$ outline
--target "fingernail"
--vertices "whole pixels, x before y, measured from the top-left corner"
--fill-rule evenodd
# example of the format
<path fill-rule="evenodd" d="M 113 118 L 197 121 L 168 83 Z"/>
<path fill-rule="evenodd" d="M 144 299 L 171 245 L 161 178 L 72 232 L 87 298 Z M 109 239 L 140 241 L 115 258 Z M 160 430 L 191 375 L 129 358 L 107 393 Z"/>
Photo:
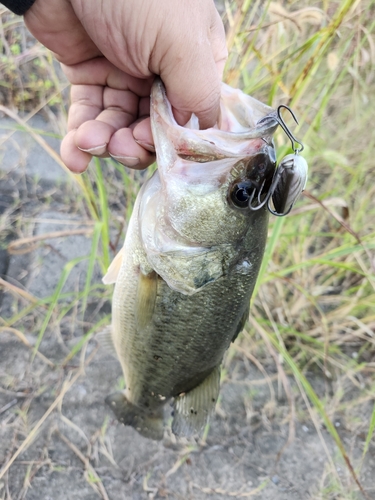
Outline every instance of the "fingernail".
<path fill-rule="evenodd" d="M 81 151 L 88 153 L 94 156 L 100 156 L 106 153 L 107 143 L 105 143 L 105 144 L 90 148 L 87 149 L 81 148 L 77 146 Z"/>
<path fill-rule="evenodd" d="M 152 153 L 155 153 L 155 149 L 154 145 L 151 144 L 140 140 L 136 140 L 135 138 L 135 142 L 136 142 L 141 146 L 148 151 Z"/>
<path fill-rule="evenodd" d="M 125 166 L 129 167 L 131 168 L 136 166 L 140 163 L 140 159 L 138 157 L 124 156 L 118 156 L 110 154 L 111 158 L 112 158 Z"/>
<path fill-rule="evenodd" d="M 79 171 L 72 171 L 73 174 L 79 176 L 83 174 L 87 171 L 87 168 L 83 169 L 85 170 Z"/>

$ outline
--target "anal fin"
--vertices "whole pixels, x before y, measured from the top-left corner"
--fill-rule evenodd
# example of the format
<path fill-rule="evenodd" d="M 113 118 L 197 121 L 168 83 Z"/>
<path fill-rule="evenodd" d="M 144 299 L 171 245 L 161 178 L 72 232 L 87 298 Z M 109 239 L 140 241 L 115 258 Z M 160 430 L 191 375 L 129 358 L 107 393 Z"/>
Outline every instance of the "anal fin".
<path fill-rule="evenodd" d="M 213 370 L 202 383 L 190 391 L 175 398 L 174 403 L 174 416 L 172 424 L 172 432 L 178 436 L 192 437 L 196 435 L 200 436 L 203 432 L 206 425 L 210 417 L 214 410 L 220 389 L 220 366 L 216 366 Z"/>
<path fill-rule="evenodd" d="M 143 436 L 154 440 L 161 440 L 164 435 L 163 407 L 161 407 L 157 410 L 152 412 L 145 411 L 129 402 L 123 392 L 116 392 L 106 397 L 105 401 L 111 408 L 119 422 L 134 428 Z"/>
<path fill-rule="evenodd" d="M 99 332 L 97 333 L 95 337 L 98 342 L 105 352 L 106 353 L 111 355 L 117 358 L 117 353 L 114 344 L 112 334 L 112 325 L 109 325 L 104 328 Z"/>

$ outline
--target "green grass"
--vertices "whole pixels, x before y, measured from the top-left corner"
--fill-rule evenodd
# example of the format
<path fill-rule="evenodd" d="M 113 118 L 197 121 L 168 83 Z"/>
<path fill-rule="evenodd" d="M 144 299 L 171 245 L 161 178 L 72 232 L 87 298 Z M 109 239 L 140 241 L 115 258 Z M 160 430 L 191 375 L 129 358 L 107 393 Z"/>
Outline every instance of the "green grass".
<path fill-rule="evenodd" d="M 313 423 L 326 427 L 335 442 L 341 457 L 333 457 L 316 490 L 316 499 L 361 498 L 361 467 L 373 443 L 375 428 L 375 408 L 362 412 L 363 405 L 375 399 L 375 183 L 373 105 L 375 90 L 374 66 L 375 62 L 374 18 L 375 4 L 373 0 L 265 2 L 244 0 L 238 3 L 228 2 L 225 14 L 230 54 L 225 73 L 226 81 L 274 107 L 280 104 L 290 105 L 299 119 L 299 126 L 292 125 L 294 134 L 305 143 L 304 155 L 310 166 L 307 195 L 302 197 L 290 215 L 284 218 L 270 218 L 269 240 L 252 302 L 251 318 L 238 344 L 246 348 L 251 337 L 254 356 L 264 360 L 276 352 L 285 375 L 294 376 L 306 404 L 305 412 L 316 417 Z M 87 174 L 74 178 L 78 195 L 77 209 L 84 210 L 94 225 L 91 253 L 87 257 L 89 264 L 84 289 L 68 296 L 62 292 L 64 283 L 77 262 L 70 261 L 62 272 L 60 282 L 51 297 L 25 304 L 1 326 L 18 328 L 30 314 L 34 314 L 38 336 L 36 350 L 52 320 L 60 321 L 76 306 L 78 317 L 83 321 L 89 297 L 109 297 L 109 290 L 91 283 L 95 265 L 105 271 L 130 216 L 135 197 L 144 175 L 128 170 L 110 160 L 95 160 Z M 27 117 L 45 106 L 56 106 L 63 122 L 65 114 L 64 101 L 60 94 L 66 84 L 56 72 L 48 52 L 37 44 L 36 56 L 28 65 L 41 78 L 31 79 L 15 62 L 15 56 L 26 50 L 17 34 L 7 36 L 11 27 L 18 26 L 20 21 L 11 16 L 3 16 L 3 63 L 0 83 L 6 90 L 7 113 L 11 104 L 30 114 L 15 126 L 28 130 Z M 346 419 L 347 427 L 355 432 L 364 428 L 364 445 L 359 454 L 353 454 L 342 441 L 333 420 L 340 417 Z M 356 392 L 331 394 L 328 390 L 318 393 L 311 387 L 311 373 L 336 386 L 356 386 Z M 89 339 L 108 319 L 104 318 L 91 325 L 66 357 L 64 365 L 80 352 Z M 275 139 L 279 159 L 291 150 L 284 132 L 278 132 Z M 10 82 L 24 80 L 24 92 L 15 98 Z M 111 219 L 111 206 L 114 202 L 122 208 L 123 218 Z M 33 130 L 36 140 L 49 151 L 40 131 Z M 347 474 L 337 475 L 332 464 L 340 462 Z"/>
<path fill-rule="evenodd" d="M 364 103 L 371 101 L 375 88 L 371 78 L 372 58 L 365 62 L 365 58 L 370 54 L 374 24 L 367 13 L 374 7 L 373 2 L 358 2 L 353 9 L 353 2 L 337 2 L 315 3 L 321 11 L 310 10 L 315 23 L 310 23 L 303 17 L 309 9 L 299 10 L 301 2 L 292 2 L 292 6 L 282 8 L 296 12 L 292 22 L 279 17 L 275 11 L 285 15 L 277 4 L 272 4 L 263 24 L 269 26 L 263 29 L 256 26 L 256 19 L 244 15 L 240 27 L 236 26 L 232 54 L 228 64 L 230 80 L 272 105 L 287 103 L 297 114 L 300 124 L 295 133 L 306 145 L 304 155 L 309 163 L 310 175 L 307 191 L 324 204 L 327 209 L 305 197 L 286 219 L 271 221 L 269 239 L 253 303 L 252 314 L 262 331 L 282 357 L 286 373 L 292 373 L 336 443 L 351 477 L 353 491 L 350 497 L 357 498 L 354 490 L 360 489 L 360 466 L 357 472 L 332 422 L 336 414 L 335 401 L 313 390 L 306 376 L 309 370 L 321 371 L 321 376 L 337 381 L 344 380 L 352 372 L 359 374 L 365 371 L 374 349 L 374 231 L 375 209 L 373 205 L 374 189 L 370 180 L 374 175 L 373 156 L 374 133 L 371 124 L 373 113 Z M 256 42 L 252 40 L 245 61 L 242 56 L 239 42 L 250 25 L 256 34 Z M 334 494 L 345 491 L 347 484 L 329 474 L 321 487 L 323 493 L 327 483 Z M 363 456 L 367 454 L 374 430 L 374 411 L 362 423 L 368 430 Z M 277 142 L 284 156 L 286 138 L 279 135 Z M 349 411 L 350 401 L 341 404 L 339 415 Z M 366 380 L 374 380 L 367 371 Z M 265 318 L 265 305 L 270 314 Z"/>

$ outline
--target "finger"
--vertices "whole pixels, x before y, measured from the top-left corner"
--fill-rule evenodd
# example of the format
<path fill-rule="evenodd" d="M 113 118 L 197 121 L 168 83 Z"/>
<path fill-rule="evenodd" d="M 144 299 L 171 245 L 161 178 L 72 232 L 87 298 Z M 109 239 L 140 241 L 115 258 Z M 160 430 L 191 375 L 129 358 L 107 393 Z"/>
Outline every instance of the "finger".
<path fill-rule="evenodd" d="M 155 151 L 154 142 L 151 129 L 151 121 L 149 116 L 135 125 L 133 129 L 133 136 L 136 142 L 141 146 L 153 154 Z"/>
<path fill-rule="evenodd" d="M 103 109 L 103 87 L 98 85 L 72 85 L 71 90 L 71 103 L 68 116 L 68 131 L 76 129 L 86 121 L 95 119 Z"/>
<path fill-rule="evenodd" d="M 116 129 L 127 127 L 138 118 L 139 106 L 139 97 L 132 92 L 127 90 L 118 90 L 105 87 L 103 93 L 103 111 L 98 115 L 97 120 L 102 121 L 111 125 Z"/>
<path fill-rule="evenodd" d="M 76 173 L 81 173 L 85 171 L 92 157 L 89 153 L 79 150 L 76 146 L 74 137 L 76 130 L 71 130 L 64 138 L 61 143 L 60 152 L 62 160 L 69 170 Z"/>
<path fill-rule="evenodd" d="M 97 120 L 90 120 L 85 122 L 75 131 L 74 142 L 77 148 L 94 156 L 103 156 L 107 151 L 107 146 L 112 136 L 116 130 L 114 127 L 107 123 Z"/>
<path fill-rule="evenodd" d="M 173 107 L 175 118 L 182 125 L 188 121 L 192 112 L 197 115 L 201 128 L 207 128 L 213 126 L 218 119 L 221 88 L 220 76 L 217 69 L 217 61 L 220 65 L 226 59 L 226 55 L 224 31 L 220 26 L 221 21 L 213 9 L 206 13 L 210 20 L 199 18 L 200 10 L 198 2 L 195 9 L 186 10 L 185 15 L 190 22 L 178 23 L 165 29 L 157 43 L 161 46 L 155 49 L 153 59 L 160 62 L 159 71 L 166 88 L 168 97 Z M 163 57 L 161 54 L 164 49 Z"/>
<path fill-rule="evenodd" d="M 225 66 L 228 56 L 228 50 L 226 44 L 226 37 L 223 23 L 221 19 L 220 15 L 214 7 L 212 15 L 212 23 L 210 33 L 210 41 L 213 55 L 215 60 L 217 71 L 219 75 L 220 80 L 222 80 Z"/>
<path fill-rule="evenodd" d="M 83 173 L 87 168 L 92 156 L 110 156 L 124 165 L 132 168 L 143 169 L 152 164 L 155 160 L 155 155 L 147 150 L 135 141 L 132 131 L 129 129 L 121 129 L 112 133 L 114 129 L 108 129 L 100 132 L 102 137 L 107 132 L 108 144 L 104 144 L 93 147 L 87 147 L 85 140 L 87 131 L 72 130 L 66 135 L 61 144 L 61 157 L 66 166 L 72 171 L 76 173 Z M 93 134 L 98 124 L 106 127 L 109 125 L 94 121 Z M 88 127 L 93 124 L 88 123 L 83 126 Z M 88 148 L 83 151 L 84 147 Z M 84 146 L 80 148 L 80 144 Z M 82 140 L 82 133 L 84 138 Z"/>
<path fill-rule="evenodd" d="M 150 114 L 150 96 L 148 95 L 149 96 L 140 98 L 139 102 L 138 115 L 140 117 L 149 116 Z"/>
<path fill-rule="evenodd" d="M 155 155 L 148 151 L 135 141 L 132 130 L 128 128 L 124 128 L 117 131 L 113 134 L 108 145 L 108 151 L 112 158 L 129 167 L 139 169 L 143 169 L 152 164 L 155 160 Z"/>
<path fill-rule="evenodd" d="M 129 91 L 116 90 L 105 87 L 101 94 L 99 90 L 104 88 L 95 86 L 91 89 L 87 86 L 79 85 L 73 95 L 73 99 L 74 103 L 72 107 L 73 116 L 69 118 L 69 127 L 77 129 L 74 138 L 76 147 L 81 150 L 96 156 L 101 156 L 107 152 L 107 147 L 113 135 L 117 130 L 127 128 L 137 120 L 139 109 L 145 106 L 148 99 L 144 100 L 139 108 L 138 97 Z M 147 154 L 144 160 L 139 147 L 132 138 L 133 148 L 136 144 L 137 155 L 141 154 L 140 158 L 136 161 L 132 151 L 126 152 L 127 144 L 124 144 L 124 150 L 114 154 L 133 157 L 132 163 L 147 161 Z M 97 113 L 103 108 L 104 108 L 98 115 Z M 128 162 L 128 166 L 134 166 L 131 164 Z M 86 98 L 82 99 L 83 93 Z M 89 101 L 90 105 L 86 105 Z"/>
<path fill-rule="evenodd" d="M 70 83 L 78 85 L 86 84 L 106 86 L 116 89 L 123 90 L 129 90 L 141 97 L 146 97 L 150 95 L 151 88 L 154 77 L 151 77 L 143 79 L 134 77 L 116 67 L 104 57 L 98 57 L 96 58 L 73 65 L 62 65 L 62 68 Z"/>
<path fill-rule="evenodd" d="M 134 115 L 134 121 L 141 114 L 149 113 L 149 97 L 152 80 L 140 80 L 127 75 L 116 68 L 110 63 L 102 58 L 98 59 L 70 67 L 66 66 L 63 67 L 65 73 L 72 84 L 71 93 L 71 106 L 69 111 L 68 124 L 68 130 L 79 127 L 85 120 L 95 119 L 104 108 L 108 107 L 121 108 L 125 111 Z M 139 107 L 139 111 L 136 111 L 137 96 L 140 96 Z M 119 90 L 125 92 L 122 94 L 114 90 Z"/>
<path fill-rule="evenodd" d="M 27 12 L 24 17 L 25 23 L 32 34 L 44 45 L 55 53 L 57 58 L 62 62 L 66 64 L 75 64 L 83 60 L 90 59 L 100 55 L 100 51 L 88 35 L 75 13 L 69 0 L 49 0 L 46 2 L 41 0 L 37 0 Z"/>
<path fill-rule="evenodd" d="M 185 57 L 183 62 L 179 62 L 166 68 L 166 70 L 161 70 L 161 77 L 165 85 L 168 98 L 173 108 L 174 115 L 176 120 L 180 125 L 184 125 L 190 119 L 191 113 L 195 113 L 199 120 L 200 128 L 207 128 L 212 126 L 216 123 L 219 113 L 220 81 L 217 72 L 215 62 L 207 44 L 205 48 L 201 48 L 201 52 L 198 55 L 198 48 L 194 49 L 195 55 L 193 59 L 190 54 Z M 178 60 L 175 51 L 175 47 L 168 52 L 171 59 Z"/>
<path fill-rule="evenodd" d="M 78 128 L 87 121 L 96 119 L 103 122 L 107 123 L 116 129 L 128 126 L 138 118 L 139 100 L 137 96 L 131 92 L 126 90 L 119 90 L 93 85 L 73 85 L 71 91 L 71 105 L 68 117 L 68 130 L 74 129 Z"/>

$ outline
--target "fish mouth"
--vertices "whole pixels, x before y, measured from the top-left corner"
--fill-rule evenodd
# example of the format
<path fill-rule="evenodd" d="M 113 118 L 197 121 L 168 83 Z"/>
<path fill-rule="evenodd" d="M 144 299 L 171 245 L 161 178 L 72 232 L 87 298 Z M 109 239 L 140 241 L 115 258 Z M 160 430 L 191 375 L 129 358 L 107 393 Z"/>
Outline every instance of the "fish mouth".
<path fill-rule="evenodd" d="M 168 154 L 174 154 L 183 159 L 201 163 L 205 163 L 226 158 L 245 158 L 254 155 L 261 149 L 261 145 L 255 143 L 262 141 L 266 146 L 272 144 L 272 137 L 279 124 L 276 118 L 276 113 L 274 109 L 241 92 L 222 83 L 220 121 L 212 128 L 200 130 L 198 120 L 194 114 L 186 125 L 182 126 L 177 123 L 173 115 L 172 108 L 167 98 L 165 87 L 160 79 L 156 79 L 153 85 L 151 96 L 151 121 L 156 150 L 167 152 L 165 144 L 170 143 Z"/>

